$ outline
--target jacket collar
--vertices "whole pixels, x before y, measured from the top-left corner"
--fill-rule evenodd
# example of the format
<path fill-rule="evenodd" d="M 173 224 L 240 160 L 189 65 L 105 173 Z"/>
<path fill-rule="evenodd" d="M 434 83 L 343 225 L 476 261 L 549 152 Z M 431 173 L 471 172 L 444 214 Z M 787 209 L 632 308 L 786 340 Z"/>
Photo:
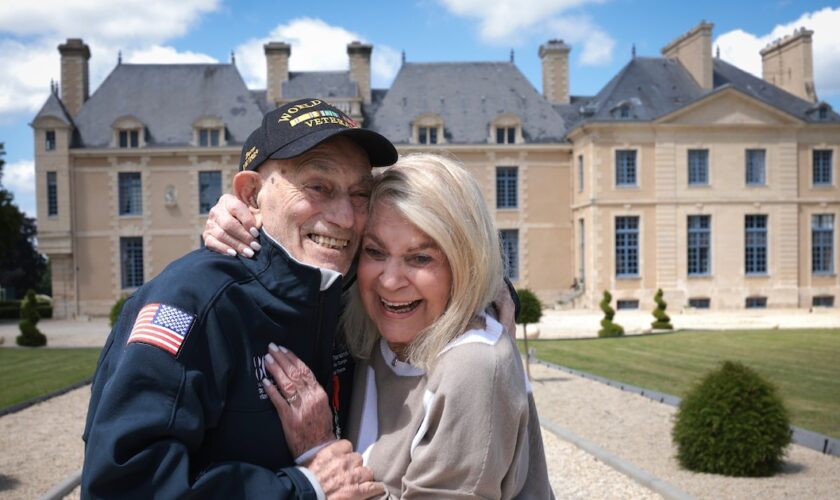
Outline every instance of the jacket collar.
<path fill-rule="evenodd" d="M 280 293 L 290 287 L 296 287 L 304 286 L 315 291 L 325 291 L 337 283 L 341 283 L 341 274 L 335 271 L 318 267 L 303 263 L 293 258 L 285 248 L 276 240 L 263 230 L 260 230 L 258 241 L 262 248 L 252 259 L 238 257 L 241 263 L 252 272 L 261 283 L 269 290 L 275 290 Z"/>

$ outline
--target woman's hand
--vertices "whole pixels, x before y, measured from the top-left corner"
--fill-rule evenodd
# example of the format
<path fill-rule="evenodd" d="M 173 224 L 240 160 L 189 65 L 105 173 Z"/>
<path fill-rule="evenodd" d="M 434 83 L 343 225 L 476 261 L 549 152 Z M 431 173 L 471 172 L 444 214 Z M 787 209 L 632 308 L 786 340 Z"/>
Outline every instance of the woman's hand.
<path fill-rule="evenodd" d="M 233 256 L 238 254 L 248 258 L 253 257 L 255 251 L 262 249 L 256 239 L 259 235 L 258 231 L 259 225 L 247 206 L 241 200 L 230 194 L 224 194 L 210 211 L 202 236 L 206 247 L 216 252 Z"/>
<path fill-rule="evenodd" d="M 329 407 L 326 393 L 316 380 L 311 370 L 296 355 L 284 348 L 278 347 L 272 343 L 269 347 L 269 354 L 265 355 L 266 368 L 276 383 L 276 387 L 266 379 L 262 380 L 264 387 L 280 418 L 288 447 L 294 457 L 299 458 L 306 452 L 324 444 L 335 440 L 332 424 L 332 413 Z"/>

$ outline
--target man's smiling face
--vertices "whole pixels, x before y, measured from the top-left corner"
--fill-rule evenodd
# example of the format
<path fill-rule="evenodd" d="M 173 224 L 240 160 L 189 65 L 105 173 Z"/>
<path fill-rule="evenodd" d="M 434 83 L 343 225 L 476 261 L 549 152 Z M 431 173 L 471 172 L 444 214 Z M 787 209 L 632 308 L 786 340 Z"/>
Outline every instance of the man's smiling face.
<path fill-rule="evenodd" d="M 265 231 L 282 244 L 291 255 L 300 262 L 346 274 L 356 254 L 368 213 L 368 202 L 372 181 L 371 168 L 367 153 L 351 140 L 340 136 L 327 141 L 299 156 L 288 160 L 268 160 L 258 168 L 263 184 L 257 197 Z"/>

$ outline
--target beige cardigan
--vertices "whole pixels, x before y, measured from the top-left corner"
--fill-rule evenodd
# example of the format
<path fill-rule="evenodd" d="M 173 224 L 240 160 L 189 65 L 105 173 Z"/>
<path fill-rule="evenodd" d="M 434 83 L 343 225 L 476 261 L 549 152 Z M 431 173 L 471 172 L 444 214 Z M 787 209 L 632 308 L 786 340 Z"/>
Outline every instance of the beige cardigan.
<path fill-rule="evenodd" d="M 356 370 L 348 435 L 374 472 L 376 480 L 384 482 L 389 492 L 384 498 L 493 498 L 554 499 L 549 484 L 539 424 L 534 402 L 518 351 L 512 339 L 494 319 L 487 317 L 485 329 L 470 330 L 450 343 L 439 356 L 428 374 L 397 359 L 384 341 L 376 346 L 370 359 L 359 363 Z"/>

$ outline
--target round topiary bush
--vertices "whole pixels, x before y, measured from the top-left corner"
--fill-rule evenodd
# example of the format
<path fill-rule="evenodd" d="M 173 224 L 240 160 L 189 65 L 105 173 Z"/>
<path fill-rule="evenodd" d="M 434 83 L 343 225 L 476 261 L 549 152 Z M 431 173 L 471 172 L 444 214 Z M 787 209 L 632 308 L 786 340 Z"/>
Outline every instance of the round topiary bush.
<path fill-rule="evenodd" d="M 615 337 L 624 335 L 623 327 L 617 324 L 612 321 L 615 314 L 614 310 L 610 305 L 612 297 L 610 293 L 605 289 L 602 300 L 599 305 L 605 315 L 600 323 L 602 327 L 598 333 L 598 337 Z"/>
<path fill-rule="evenodd" d="M 682 402 L 676 414 L 672 435 L 677 448 L 677 459 L 684 468 L 694 471 L 734 476 L 758 477 L 771 475 L 780 468 L 786 447 L 790 442 L 789 419 L 788 413 L 774 386 L 742 363 L 725 361 L 719 369 L 708 374 L 693 388 Z"/>

